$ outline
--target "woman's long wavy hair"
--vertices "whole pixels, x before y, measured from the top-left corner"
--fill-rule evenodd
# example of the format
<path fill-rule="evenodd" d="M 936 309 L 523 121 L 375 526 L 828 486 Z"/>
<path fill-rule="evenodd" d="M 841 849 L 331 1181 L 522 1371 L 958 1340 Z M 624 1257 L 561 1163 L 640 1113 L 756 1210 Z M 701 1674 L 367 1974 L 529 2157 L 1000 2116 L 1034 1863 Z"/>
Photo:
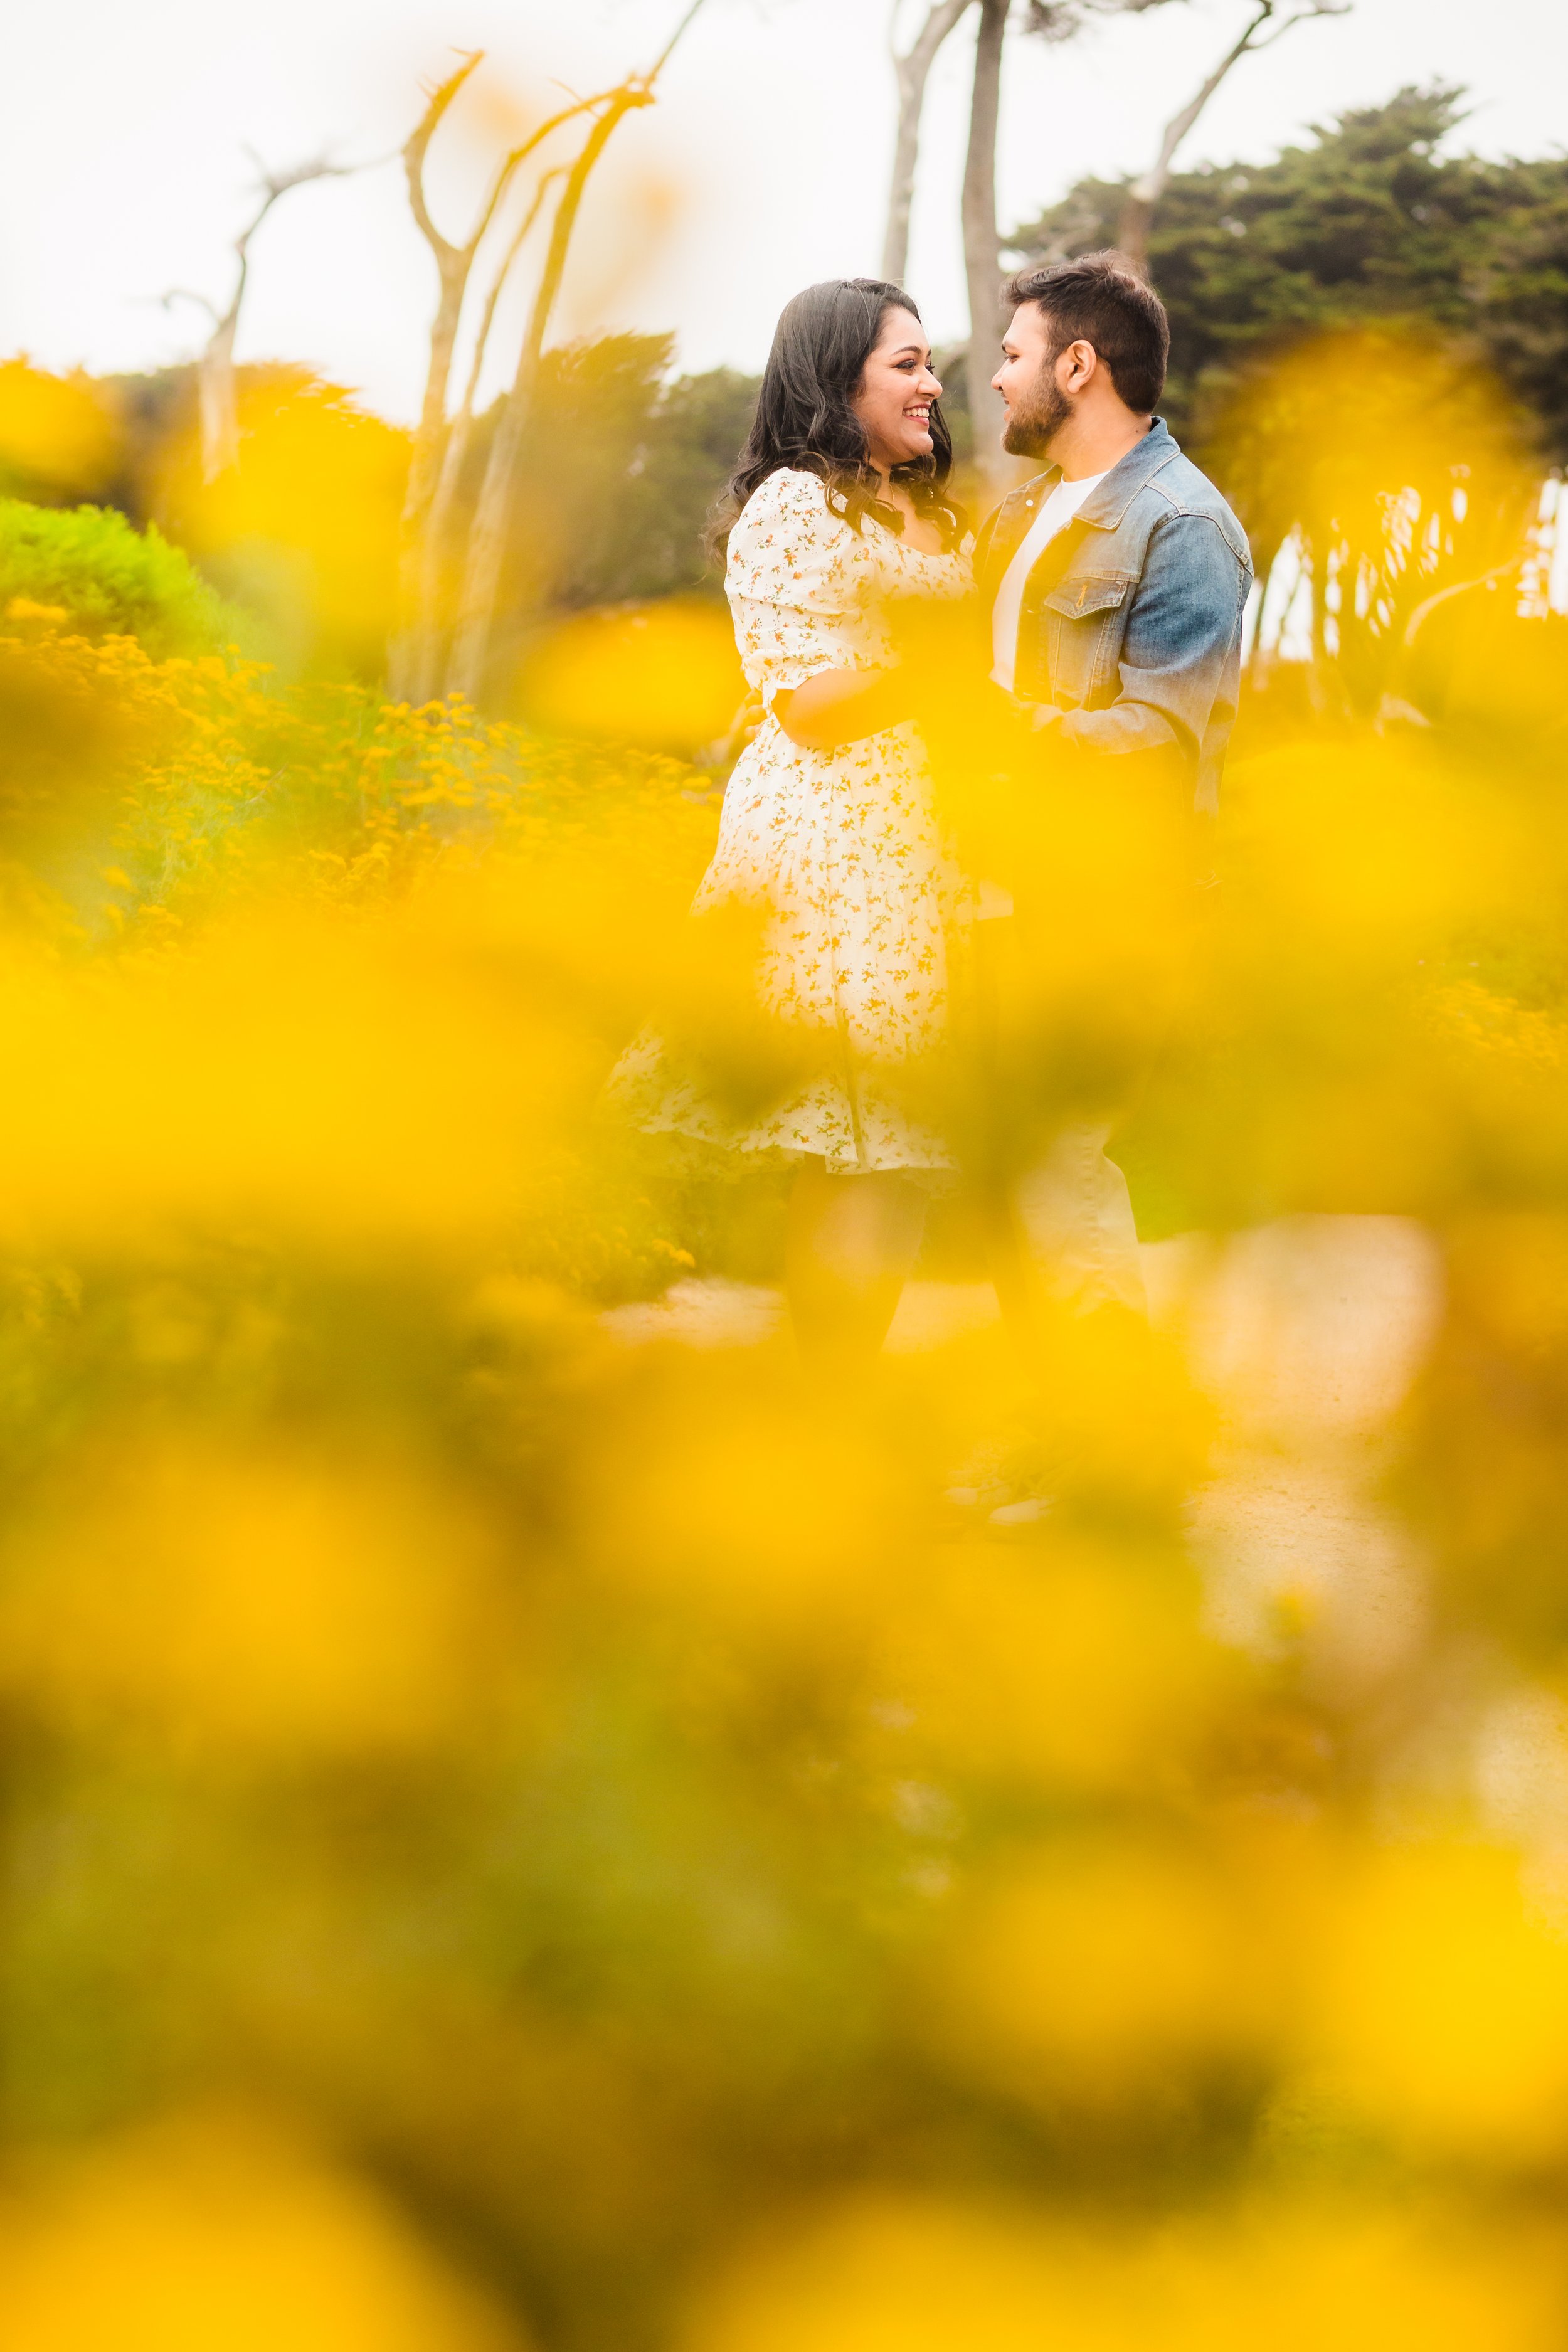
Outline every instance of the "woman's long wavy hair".
<path fill-rule="evenodd" d="M 869 464 L 864 429 L 851 405 L 889 310 L 900 308 L 920 318 L 916 303 L 900 289 L 883 280 L 826 280 L 796 294 L 781 314 L 765 369 L 752 429 L 724 492 L 716 505 L 707 538 L 710 552 L 721 561 L 730 530 L 752 494 L 772 474 L 784 467 L 814 472 L 826 483 L 829 507 L 858 531 L 868 511 L 896 532 L 903 529 L 900 512 L 879 500 L 880 478 Z M 965 527 L 963 512 L 946 493 L 952 459 L 951 436 L 938 404 L 931 412 L 931 453 L 894 469 L 892 479 L 908 488 L 918 513 L 937 524 L 949 548 L 958 545 Z"/>

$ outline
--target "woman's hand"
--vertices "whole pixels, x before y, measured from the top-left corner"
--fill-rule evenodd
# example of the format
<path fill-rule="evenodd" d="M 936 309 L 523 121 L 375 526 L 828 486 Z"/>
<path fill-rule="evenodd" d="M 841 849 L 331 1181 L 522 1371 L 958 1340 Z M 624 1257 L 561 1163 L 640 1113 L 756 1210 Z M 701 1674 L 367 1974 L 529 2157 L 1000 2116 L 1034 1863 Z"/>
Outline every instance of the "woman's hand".
<path fill-rule="evenodd" d="M 773 710 L 785 734 L 801 749 L 833 750 L 882 731 L 910 716 L 915 698 L 904 671 L 897 668 L 876 671 L 837 669 L 821 672 L 793 691 L 781 690 L 773 697 Z"/>

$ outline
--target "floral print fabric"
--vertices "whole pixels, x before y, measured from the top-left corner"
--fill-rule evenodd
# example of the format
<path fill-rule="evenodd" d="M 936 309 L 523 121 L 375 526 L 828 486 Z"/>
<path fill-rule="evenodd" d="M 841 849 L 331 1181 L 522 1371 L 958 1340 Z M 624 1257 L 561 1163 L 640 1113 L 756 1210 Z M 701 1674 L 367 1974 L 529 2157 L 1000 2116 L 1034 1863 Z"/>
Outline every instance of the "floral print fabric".
<path fill-rule="evenodd" d="M 736 900 L 765 908 L 761 987 L 764 1003 L 786 1021 L 820 1034 L 830 1075 L 817 1075 L 788 1100 L 739 1129 L 666 1066 L 656 1041 L 645 1041 L 624 1063 L 616 1091 L 641 1095 L 640 1123 L 742 1149 L 820 1154 L 835 1171 L 942 1168 L 951 1164 L 940 1141 L 910 1118 L 898 1101 L 897 1069 L 936 1045 L 943 1031 L 948 1003 L 950 943 L 962 883 L 935 822 L 927 768 L 914 726 L 905 723 L 832 751 L 793 744 L 773 713 L 773 696 L 827 669 L 885 667 L 895 656 L 887 607 L 907 597 L 960 599 L 973 583 L 966 556 L 925 554 L 868 515 L 858 532 L 829 509 L 825 484 L 813 473 L 784 469 L 768 478 L 749 500 L 730 538 L 726 583 L 744 675 L 768 708 L 763 725 L 734 770 L 726 793 L 716 856 L 693 903 L 697 913 Z"/>

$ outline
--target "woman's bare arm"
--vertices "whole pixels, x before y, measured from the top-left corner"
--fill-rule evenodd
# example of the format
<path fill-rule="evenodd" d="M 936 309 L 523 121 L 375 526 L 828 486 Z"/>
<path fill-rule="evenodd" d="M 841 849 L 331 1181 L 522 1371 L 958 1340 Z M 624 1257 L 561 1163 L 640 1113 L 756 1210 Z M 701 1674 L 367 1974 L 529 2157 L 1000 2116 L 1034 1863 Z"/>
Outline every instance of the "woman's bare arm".
<path fill-rule="evenodd" d="M 794 691 L 779 691 L 773 698 L 773 709 L 785 734 L 801 748 L 832 750 L 881 731 L 910 716 L 914 698 L 908 677 L 900 668 L 866 672 L 846 668 L 822 671 Z"/>

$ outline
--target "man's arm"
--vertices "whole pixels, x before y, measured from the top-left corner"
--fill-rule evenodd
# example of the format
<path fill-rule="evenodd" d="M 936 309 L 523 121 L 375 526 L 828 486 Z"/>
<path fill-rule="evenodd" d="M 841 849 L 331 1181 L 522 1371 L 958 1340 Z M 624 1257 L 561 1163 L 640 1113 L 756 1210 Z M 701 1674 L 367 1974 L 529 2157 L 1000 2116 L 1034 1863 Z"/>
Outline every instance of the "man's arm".
<path fill-rule="evenodd" d="M 1120 690 L 1115 703 L 1102 710 L 1037 709 L 1034 724 L 1058 740 L 1117 754 L 1150 751 L 1172 745 L 1195 768 L 1205 730 L 1216 710 L 1235 709 L 1238 680 L 1240 623 L 1247 580 L 1216 523 L 1203 515 L 1173 515 L 1159 525 L 1151 538 L 1143 574 L 1135 589 L 1120 661 Z"/>

